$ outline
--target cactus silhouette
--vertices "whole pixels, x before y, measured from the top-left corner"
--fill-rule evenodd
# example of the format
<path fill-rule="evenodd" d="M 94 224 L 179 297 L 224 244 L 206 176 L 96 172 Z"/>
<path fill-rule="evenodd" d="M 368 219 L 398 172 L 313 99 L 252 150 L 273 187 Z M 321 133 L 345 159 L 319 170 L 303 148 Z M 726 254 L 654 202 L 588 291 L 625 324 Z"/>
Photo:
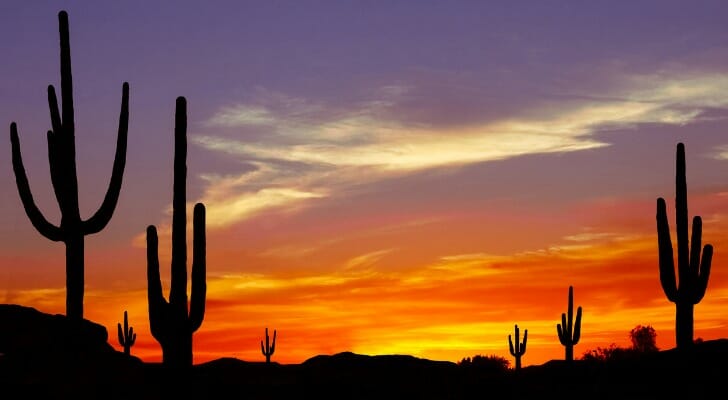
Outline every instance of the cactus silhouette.
<path fill-rule="evenodd" d="M 666 210 L 666 204 L 663 198 L 657 198 L 657 225 L 659 257 L 660 282 L 667 299 L 676 305 L 675 331 L 677 348 L 684 348 L 689 347 L 693 344 L 694 312 L 694 305 L 698 304 L 704 296 L 706 291 L 710 272 L 713 249 L 712 245 L 706 244 L 703 249 L 701 258 L 702 221 L 700 216 L 694 216 L 692 227 L 692 238 L 688 242 L 688 218 L 685 149 L 683 143 L 678 143 L 676 158 L 676 192 L 675 196 L 678 270 L 676 280 L 672 246 Z"/>
<path fill-rule="evenodd" d="M 124 311 L 124 321 L 123 330 L 121 323 L 117 323 L 118 339 L 120 344 L 124 349 L 124 353 L 129 356 L 131 347 L 135 344 L 136 337 L 136 333 L 133 332 L 133 327 L 129 327 L 128 322 L 128 318 L 127 311 Z"/>
<path fill-rule="evenodd" d="M 88 220 L 83 220 L 80 215 L 75 153 L 75 129 L 68 19 L 66 11 L 61 11 L 58 15 L 59 20 L 61 71 L 61 92 L 62 110 L 59 110 L 55 89 L 51 84 L 47 87 L 52 129 L 47 132 L 48 154 L 52 184 L 61 215 L 60 224 L 56 226 L 49 222 L 35 203 L 23 163 L 16 123 L 11 122 L 10 133 L 12 152 L 12 163 L 19 195 L 26 213 L 32 224 L 41 235 L 54 242 L 64 242 L 66 250 L 66 314 L 69 319 L 78 320 L 83 319 L 84 275 L 84 236 L 97 233 L 104 229 L 112 217 L 119 197 L 125 165 L 127 142 L 129 85 L 125 81 L 122 86 L 122 100 L 115 156 L 110 182 L 104 199 L 98 210 Z"/>
<path fill-rule="evenodd" d="M 147 268 L 149 319 L 152 336 L 160 343 L 163 353 L 162 364 L 174 367 L 185 367 L 192 366 L 192 335 L 202 324 L 205 310 L 206 292 L 206 262 L 205 205 L 199 202 L 194 206 L 193 219 L 193 256 L 191 272 L 191 295 L 188 305 L 187 285 L 186 210 L 186 155 L 187 151 L 186 134 L 186 98 L 178 97 L 176 101 L 175 122 L 175 143 L 174 166 L 171 275 L 169 302 L 164 298 L 159 270 L 157 227 L 150 225 L 147 229 Z"/>
<path fill-rule="evenodd" d="M 573 286 L 570 286 L 569 289 L 567 314 L 562 313 L 562 323 L 557 325 L 557 331 L 560 342 L 565 348 L 565 361 L 570 362 L 574 360 L 573 349 L 574 345 L 578 344 L 580 337 L 582 310 L 580 305 L 577 310 L 576 321 L 573 320 Z"/>
<path fill-rule="evenodd" d="M 523 341 L 524 342 L 520 343 L 519 330 L 518 325 L 515 325 L 515 346 L 510 334 L 508 337 L 510 354 L 515 357 L 515 370 L 517 371 L 521 369 L 521 357 L 525 354 L 526 350 L 527 338 L 528 332 L 527 328 L 524 332 Z"/>
<path fill-rule="evenodd" d="M 272 344 L 269 341 L 268 328 L 265 328 L 265 347 L 261 339 L 261 350 L 262 354 L 266 357 L 266 363 L 270 363 L 270 359 L 273 354 L 275 350 L 276 336 L 276 329 L 274 332 Z"/>

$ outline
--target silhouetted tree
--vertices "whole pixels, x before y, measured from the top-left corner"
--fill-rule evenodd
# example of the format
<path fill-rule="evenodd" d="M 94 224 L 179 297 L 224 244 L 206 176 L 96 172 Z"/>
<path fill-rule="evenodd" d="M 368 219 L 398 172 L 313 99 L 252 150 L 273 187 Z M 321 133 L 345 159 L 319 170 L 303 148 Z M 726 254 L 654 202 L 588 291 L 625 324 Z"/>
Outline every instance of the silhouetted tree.
<path fill-rule="evenodd" d="M 675 274 L 675 265 L 673 257 L 673 249 L 666 210 L 666 204 L 663 198 L 657 198 L 657 229 L 658 237 L 660 281 L 667 298 L 676 305 L 676 315 L 675 324 L 676 344 L 678 348 L 690 347 L 693 343 L 694 315 L 694 305 L 698 304 L 704 296 L 706 291 L 710 272 L 713 249 L 712 245 L 706 244 L 703 249 L 701 258 L 702 221 L 700 216 L 694 216 L 692 224 L 692 237 L 689 241 L 685 152 L 684 143 L 678 143 L 676 158 L 676 194 L 675 198 L 676 216 L 677 250 L 677 280 Z"/>
<path fill-rule="evenodd" d="M 653 327 L 648 325 L 646 326 L 638 325 L 631 330 L 629 334 L 632 345 L 632 349 L 638 352 L 644 353 L 647 352 L 654 352 L 659 350 L 656 344 L 656 333 Z"/>
<path fill-rule="evenodd" d="M 515 357 L 515 370 L 521 370 L 521 358 L 526 351 L 527 339 L 528 334 L 528 330 L 524 330 L 523 342 L 520 342 L 519 333 L 519 329 L 517 325 L 515 325 L 515 345 L 512 339 L 510 333 L 508 337 L 509 345 L 509 351 L 511 355 Z"/>
<path fill-rule="evenodd" d="M 136 333 L 134 333 L 133 328 L 129 326 L 128 321 L 128 317 L 126 309 L 124 312 L 124 321 L 123 330 L 121 323 L 117 324 L 118 335 L 118 339 L 120 344 L 123 348 L 126 355 L 130 355 L 130 351 L 131 347 L 135 344 L 136 337 Z"/>
<path fill-rule="evenodd" d="M 276 335 L 276 330 L 274 330 L 273 340 L 271 344 L 269 340 L 268 329 L 269 328 L 265 328 L 265 347 L 261 339 L 261 350 L 262 354 L 266 357 L 266 363 L 270 363 L 270 359 L 275 351 Z"/>
<path fill-rule="evenodd" d="M 187 122 L 185 97 L 178 97 L 176 101 L 175 122 L 175 142 L 173 198 L 171 279 L 169 301 L 164 298 L 159 271 L 158 240 L 156 226 L 150 225 L 147 229 L 147 268 L 149 315 L 151 334 L 161 345 L 163 353 L 163 364 L 176 367 L 190 367 L 193 361 L 192 346 L 192 335 L 201 325 L 204 317 L 206 296 L 206 248 L 205 225 L 205 206 L 201 203 L 195 204 L 193 215 L 193 255 L 191 275 L 191 297 L 188 305 L 187 288 L 186 207 L 186 159 L 187 149 L 186 132 Z"/>
<path fill-rule="evenodd" d="M 565 348 L 565 361 L 570 362 L 574 360 L 573 349 L 574 345 L 578 344 L 580 337 L 582 310 L 580 305 L 577 310 L 576 321 L 573 320 L 573 286 L 569 287 L 567 314 L 568 313 L 568 319 L 566 314 L 562 312 L 562 323 L 557 325 L 557 331 L 560 342 Z"/>
<path fill-rule="evenodd" d="M 115 157 L 110 182 L 104 199 L 99 209 L 88 220 L 83 220 L 80 215 L 75 153 L 75 129 L 68 17 L 66 11 L 59 11 L 61 94 L 62 110 L 59 110 L 55 89 L 52 84 L 48 86 L 48 98 L 52 127 L 47 133 L 48 155 L 52 185 L 61 215 L 61 220 L 58 226 L 49 222 L 35 203 L 22 160 L 16 123 L 12 122 L 10 128 L 12 155 L 12 162 L 19 194 L 28 218 L 39 233 L 51 241 L 64 242 L 66 249 L 66 314 L 69 319 L 79 320 L 83 319 L 84 275 L 84 236 L 101 232 L 112 218 L 120 192 L 125 163 L 127 145 L 128 107 L 129 86 L 125 81 L 122 86 L 122 100 Z"/>

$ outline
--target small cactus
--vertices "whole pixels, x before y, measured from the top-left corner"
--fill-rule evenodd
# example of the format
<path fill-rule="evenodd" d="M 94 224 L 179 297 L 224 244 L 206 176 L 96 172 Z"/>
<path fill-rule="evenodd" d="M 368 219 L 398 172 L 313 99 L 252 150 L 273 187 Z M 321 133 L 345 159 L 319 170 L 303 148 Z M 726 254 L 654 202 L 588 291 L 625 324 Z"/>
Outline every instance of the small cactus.
<path fill-rule="evenodd" d="M 515 370 L 517 371 L 521 369 L 521 358 L 526 351 L 527 338 L 528 330 L 524 330 L 523 342 L 520 342 L 518 325 L 515 325 L 515 346 L 510 334 L 508 337 L 510 354 L 515 357 Z"/>
<path fill-rule="evenodd" d="M 577 310 L 576 321 L 573 320 L 573 286 L 569 286 L 568 305 L 568 321 L 567 318 L 567 314 L 562 313 L 562 323 L 557 325 L 557 331 L 560 342 L 565 348 L 565 361 L 570 362 L 574 360 L 573 347 L 577 344 L 580 338 L 580 334 L 582 311 L 581 305 Z"/>
<path fill-rule="evenodd" d="M 276 330 L 274 330 L 273 340 L 271 344 L 269 340 L 268 329 L 269 328 L 265 328 L 265 346 L 261 339 L 261 350 L 262 354 L 266 357 L 266 363 L 270 363 L 270 359 L 273 354 L 275 350 L 276 334 Z"/>
<path fill-rule="evenodd" d="M 118 333 L 118 339 L 120 344 L 124 349 L 124 355 L 130 355 L 130 351 L 131 347 L 135 344 L 136 337 L 136 333 L 133 331 L 133 327 L 130 327 L 128 323 L 128 315 L 126 309 L 124 312 L 124 323 L 123 330 L 121 323 L 117 323 Z"/>

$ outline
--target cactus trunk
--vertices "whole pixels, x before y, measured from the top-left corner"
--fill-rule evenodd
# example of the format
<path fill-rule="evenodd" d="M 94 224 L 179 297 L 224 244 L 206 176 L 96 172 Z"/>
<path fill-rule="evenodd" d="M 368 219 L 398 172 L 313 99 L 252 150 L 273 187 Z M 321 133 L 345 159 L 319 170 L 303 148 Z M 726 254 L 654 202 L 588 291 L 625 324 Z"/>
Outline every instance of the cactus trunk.
<path fill-rule="evenodd" d="M 691 346 L 693 344 L 694 336 L 694 305 L 691 303 L 678 303 L 676 306 L 676 323 L 675 327 L 676 341 L 677 348 L 683 348 Z"/>
<path fill-rule="evenodd" d="M 65 244 L 66 250 L 66 314 L 69 319 L 74 319 L 79 320 L 83 319 L 84 283 L 84 239 L 83 235 L 75 235 L 67 239 Z"/>

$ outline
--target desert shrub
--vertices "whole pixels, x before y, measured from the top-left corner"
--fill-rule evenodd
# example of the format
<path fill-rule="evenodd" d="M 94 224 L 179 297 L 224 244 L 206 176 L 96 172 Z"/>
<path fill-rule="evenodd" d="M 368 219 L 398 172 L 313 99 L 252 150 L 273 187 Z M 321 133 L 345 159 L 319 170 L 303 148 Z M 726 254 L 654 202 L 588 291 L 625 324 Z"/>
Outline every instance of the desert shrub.
<path fill-rule="evenodd" d="M 656 332 L 651 326 L 647 325 L 646 326 L 638 325 L 630 331 L 629 335 L 632 345 L 633 350 L 640 353 L 655 352 L 659 350 L 656 344 Z"/>
<path fill-rule="evenodd" d="M 495 355 L 484 356 L 482 355 L 476 355 L 471 358 L 467 357 L 458 362 L 459 367 L 474 368 L 481 370 L 494 371 L 494 372 L 501 371 L 507 371 L 510 367 L 510 361 L 503 357 Z"/>

